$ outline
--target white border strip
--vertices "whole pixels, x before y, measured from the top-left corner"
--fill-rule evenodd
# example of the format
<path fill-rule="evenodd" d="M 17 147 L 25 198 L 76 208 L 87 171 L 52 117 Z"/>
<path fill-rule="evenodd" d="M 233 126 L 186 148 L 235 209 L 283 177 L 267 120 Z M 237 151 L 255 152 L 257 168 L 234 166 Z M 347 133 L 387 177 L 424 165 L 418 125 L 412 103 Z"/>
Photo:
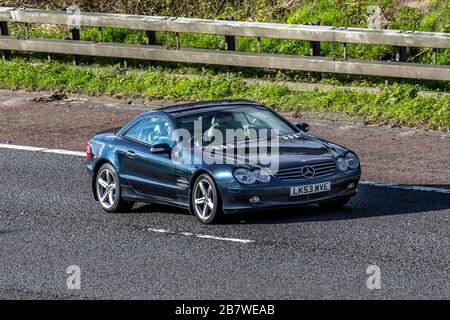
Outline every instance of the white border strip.
<path fill-rule="evenodd" d="M 83 152 L 71 151 L 67 150 L 53 149 L 44 149 L 46 150 L 42 150 L 42 152 L 49 153 L 67 155 L 71 155 L 75 156 L 86 157 L 86 154 Z"/>
<path fill-rule="evenodd" d="M 410 190 L 428 192 L 435 192 L 447 194 L 450 194 L 450 189 L 441 188 L 435 187 L 422 186 L 412 185 L 408 185 L 393 183 L 384 183 L 369 181 L 360 181 L 360 184 L 373 186 L 380 187 L 393 188 L 395 189 Z"/>
<path fill-rule="evenodd" d="M 15 145 L 7 144 L 0 144 L 0 148 L 10 149 L 19 150 L 30 151 L 34 152 L 41 151 L 45 150 L 45 148 L 34 147 L 26 146 Z"/>
<path fill-rule="evenodd" d="M 69 155 L 82 157 L 86 157 L 86 154 L 83 152 L 65 150 L 57 149 L 52 149 L 37 147 L 23 146 L 19 145 L 5 144 L 0 144 L 0 148 L 7 149 L 19 150 L 35 152 L 40 152 L 56 154 Z"/>
<path fill-rule="evenodd" d="M 360 184 L 365 185 L 398 189 L 407 190 L 419 191 L 426 192 L 436 192 L 446 194 L 450 194 L 450 189 L 443 188 L 413 185 L 407 185 L 396 183 L 385 183 L 369 181 L 360 181 Z M 40 152 L 56 154 L 76 156 L 82 157 L 86 157 L 86 153 L 81 152 L 57 149 L 52 149 L 37 147 L 16 145 L 10 144 L 0 144 L 0 148 L 7 149 L 19 150 L 35 152 Z M 216 237 L 218 241 L 221 240 L 220 237 Z"/>
<path fill-rule="evenodd" d="M 209 239 L 223 241 L 235 242 L 247 244 L 250 243 L 255 242 L 255 240 L 244 239 L 232 238 L 217 237 L 217 236 L 199 234 L 195 234 L 188 232 L 175 232 L 165 229 L 151 228 L 146 229 L 151 232 L 159 233 L 163 233 L 175 235 L 179 235 L 195 237 L 203 239 Z"/>

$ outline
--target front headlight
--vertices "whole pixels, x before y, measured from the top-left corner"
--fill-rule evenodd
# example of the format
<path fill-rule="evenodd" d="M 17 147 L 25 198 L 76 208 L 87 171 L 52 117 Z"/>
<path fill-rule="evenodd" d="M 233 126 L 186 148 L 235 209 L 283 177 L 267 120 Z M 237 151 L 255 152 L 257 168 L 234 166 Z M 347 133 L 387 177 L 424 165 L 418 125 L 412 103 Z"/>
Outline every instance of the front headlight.
<path fill-rule="evenodd" d="M 266 183 L 270 182 L 271 178 L 271 171 L 265 168 L 261 168 L 263 169 L 258 169 L 252 172 L 255 176 L 256 180 L 261 182 Z"/>
<path fill-rule="evenodd" d="M 256 182 L 256 178 L 252 171 L 249 170 L 244 168 L 239 168 L 234 171 L 234 176 L 237 181 L 243 184 L 252 184 Z"/>
<path fill-rule="evenodd" d="M 348 152 L 345 157 L 345 160 L 349 168 L 353 170 L 358 168 L 359 166 L 359 161 L 357 157 L 354 153 L 350 152 Z"/>
<path fill-rule="evenodd" d="M 348 170 L 348 165 L 346 161 L 343 157 L 339 157 L 337 160 L 337 166 L 339 170 L 344 172 Z"/>
<path fill-rule="evenodd" d="M 337 166 L 340 171 L 345 172 L 349 170 L 354 170 L 358 168 L 359 166 L 359 161 L 357 157 L 354 153 L 350 152 L 349 152 L 344 156 L 346 157 L 339 157 L 337 160 Z"/>
<path fill-rule="evenodd" d="M 245 168 L 239 168 L 234 171 L 234 176 L 237 181 L 243 184 L 247 184 L 247 185 L 255 183 L 257 181 L 264 182 L 262 183 L 267 183 L 271 180 L 271 176 L 269 171 L 264 169 L 257 169 L 253 171 L 250 170 Z"/>

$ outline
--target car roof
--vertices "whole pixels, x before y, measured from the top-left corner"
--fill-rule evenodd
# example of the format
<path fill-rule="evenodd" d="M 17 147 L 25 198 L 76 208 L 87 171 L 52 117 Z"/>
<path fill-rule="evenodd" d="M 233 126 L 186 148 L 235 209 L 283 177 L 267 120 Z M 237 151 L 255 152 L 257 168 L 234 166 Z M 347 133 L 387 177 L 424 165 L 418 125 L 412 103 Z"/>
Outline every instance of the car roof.
<path fill-rule="evenodd" d="M 256 106 L 260 106 L 262 105 L 254 101 L 242 99 L 236 100 L 223 100 L 203 101 L 199 102 L 178 104 L 170 106 L 159 108 L 154 111 L 161 111 L 173 114 L 196 110 L 204 110 L 209 108 L 213 108 L 229 106 L 246 106 L 251 105 Z"/>

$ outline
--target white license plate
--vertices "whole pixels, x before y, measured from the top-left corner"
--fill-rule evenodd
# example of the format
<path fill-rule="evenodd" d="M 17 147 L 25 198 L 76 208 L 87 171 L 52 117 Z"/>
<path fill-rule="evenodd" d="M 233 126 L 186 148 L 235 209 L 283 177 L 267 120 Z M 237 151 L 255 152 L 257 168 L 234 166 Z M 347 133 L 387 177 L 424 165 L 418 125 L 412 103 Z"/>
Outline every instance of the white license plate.
<path fill-rule="evenodd" d="M 290 192 L 290 196 L 296 196 L 326 192 L 331 190 L 331 182 L 323 182 L 325 183 L 320 183 L 316 184 L 308 185 L 293 187 L 291 187 Z"/>

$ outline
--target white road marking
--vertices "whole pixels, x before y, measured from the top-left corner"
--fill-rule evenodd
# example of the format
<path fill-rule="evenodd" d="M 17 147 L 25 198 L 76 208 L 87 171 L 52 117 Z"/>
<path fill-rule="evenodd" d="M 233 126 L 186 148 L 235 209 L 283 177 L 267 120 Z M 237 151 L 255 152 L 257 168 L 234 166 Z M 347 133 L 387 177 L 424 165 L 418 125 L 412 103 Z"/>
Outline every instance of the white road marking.
<path fill-rule="evenodd" d="M 82 157 L 86 157 L 86 154 L 83 152 L 65 150 L 57 149 L 52 149 L 37 147 L 26 146 L 7 144 L 0 144 L 0 148 L 6 149 L 21 150 L 35 152 L 41 152 L 57 154 L 68 155 L 78 156 Z"/>
<path fill-rule="evenodd" d="M 44 149 L 46 150 L 42 150 L 42 152 L 49 153 L 59 154 L 66 155 L 71 155 L 75 156 L 86 157 L 86 153 L 82 152 L 72 151 L 56 149 Z"/>
<path fill-rule="evenodd" d="M 149 228 L 148 231 L 150 231 L 160 233 L 171 233 L 170 230 L 163 229 Z"/>
<path fill-rule="evenodd" d="M 447 194 L 450 194 L 450 189 L 434 187 L 423 186 L 413 185 L 407 185 L 396 183 L 386 183 L 370 181 L 360 181 L 360 184 L 365 185 L 371 185 L 373 186 L 390 188 L 408 190 L 428 192 L 435 192 Z M 57 154 L 77 156 L 86 157 L 86 153 L 82 152 L 73 151 L 57 149 L 52 149 L 37 147 L 16 145 L 10 144 L 0 144 L 0 148 L 18 150 L 28 151 L 35 152 L 41 152 Z"/>
<path fill-rule="evenodd" d="M 369 181 L 360 181 L 360 184 L 365 185 L 369 185 L 373 186 L 390 188 L 406 190 L 410 190 L 428 192 L 436 192 L 441 193 L 450 194 L 450 189 L 443 188 L 413 185 L 407 185 L 395 183 L 384 183 Z"/>
<path fill-rule="evenodd" d="M 25 146 L 6 144 L 0 144 L 0 148 L 11 149 L 18 150 L 31 151 L 35 152 L 37 151 L 41 151 L 45 149 L 46 148 L 33 147 L 29 146 Z"/>
<path fill-rule="evenodd" d="M 244 239 L 232 238 L 228 238 L 220 237 L 209 235 L 205 235 L 197 234 L 196 237 L 201 238 L 217 240 L 223 241 L 227 241 L 243 243 L 250 243 L 256 241 L 254 240 Z"/>
<path fill-rule="evenodd" d="M 243 243 L 251 243 L 255 241 L 255 240 L 246 239 L 232 238 L 219 237 L 217 236 L 200 234 L 196 234 L 188 232 L 175 232 L 168 230 L 164 229 L 152 228 L 148 228 L 147 230 L 152 232 L 161 233 L 166 233 L 175 235 L 179 235 L 195 237 L 205 239 L 210 239 L 214 240 L 225 241 Z"/>

